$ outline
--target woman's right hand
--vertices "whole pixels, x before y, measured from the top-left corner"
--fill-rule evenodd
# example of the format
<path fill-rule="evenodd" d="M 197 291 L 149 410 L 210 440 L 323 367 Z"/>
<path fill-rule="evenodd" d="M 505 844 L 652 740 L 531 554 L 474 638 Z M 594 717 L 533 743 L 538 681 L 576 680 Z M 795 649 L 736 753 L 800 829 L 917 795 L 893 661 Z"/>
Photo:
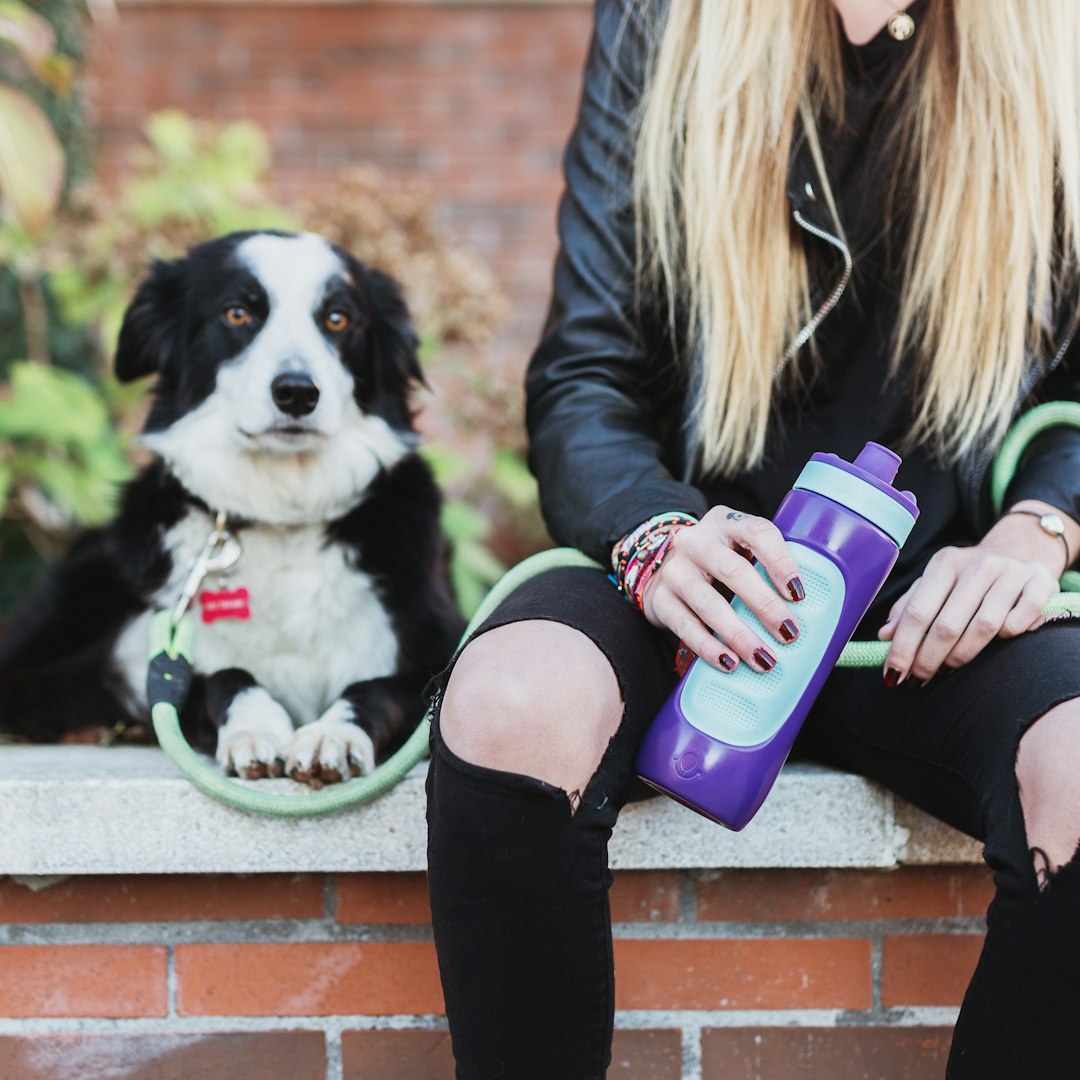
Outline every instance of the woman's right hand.
<path fill-rule="evenodd" d="M 781 645 L 796 640 L 800 628 L 784 596 L 797 602 L 806 596 L 797 564 L 778 528 L 769 520 L 720 506 L 712 508 L 698 524 L 681 528 L 673 535 L 662 563 L 646 587 L 642 598 L 643 614 L 653 626 L 670 629 L 690 649 L 719 671 L 733 671 L 741 658 L 755 671 L 766 672 L 776 666 L 775 647 L 765 641 L 737 616 L 721 589 L 739 597 Z M 775 591 L 761 578 L 750 558 L 764 565 Z"/>

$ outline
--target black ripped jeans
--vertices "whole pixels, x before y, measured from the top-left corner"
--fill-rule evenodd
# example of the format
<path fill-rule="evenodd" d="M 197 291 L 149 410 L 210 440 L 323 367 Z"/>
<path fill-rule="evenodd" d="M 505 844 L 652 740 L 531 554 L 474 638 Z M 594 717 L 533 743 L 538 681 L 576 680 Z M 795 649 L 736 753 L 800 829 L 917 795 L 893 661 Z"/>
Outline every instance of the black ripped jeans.
<path fill-rule="evenodd" d="M 435 937 L 459 1080 L 602 1080 L 609 1062 L 614 1010 L 614 975 L 608 891 L 607 843 L 619 811 L 635 790 L 632 758 L 646 728 L 674 684 L 671 641 L 632 611 L 599 570 L 555 570 L 522 586 L 477 633 L 525 619 L 554 619 L 583 631 L 602 649 L 615 670 L 625 705 L 623 721 L 573 814 L 566 793 L 534 778 L 499 772 L 461 760 L 443 744 L 435 718 L 428 784 L 429 880 Z M 920 689 L 884 687 L 878 669 L 839 669 L 831 676 L 805 727 L 795 752 L 874 778 L 957 828 L 983 839 L 997 888 L 982 957 L 968 990 L 954 1036 L 948 1076 L 957 1080 L 1071 1080 L 1080 1075 L 1080 1052 L 1073 1031 L 1080 1008 L 1080 869 L 1074 859 L 1039 892 L 1027 844 L 1014 771 L 1016 747 L 1026 727 L 1052 707 L 1080 694 L 1080 622 L 1067 620 L 1010 641 L 995 641 L 971 664 Z"/>

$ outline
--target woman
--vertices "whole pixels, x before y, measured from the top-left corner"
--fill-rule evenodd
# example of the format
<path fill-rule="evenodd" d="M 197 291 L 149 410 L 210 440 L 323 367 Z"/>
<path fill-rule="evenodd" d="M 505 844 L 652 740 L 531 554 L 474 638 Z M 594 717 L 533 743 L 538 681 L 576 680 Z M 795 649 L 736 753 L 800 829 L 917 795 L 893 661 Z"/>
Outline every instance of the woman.
<path fill-rule="evenodd" d="M 769 518 L 812 451 L 829 450 L 851 459 L 869 438 L 897 448 L 906 458 L 898 481 L 917 493 L 923 514 L 858 636 L 891 641 L 883 671 L 836 670 L 806 723 L 799 751 L 869 776 L 983 841 L 997 886 L 983 954 L 957 1024 L 949 1070 L 956 1078 L 1074 1077 L 1080 943 L 1080 785 L 1080 622 L 1042 624 L 1040 609 L 1080 550 L 1080 432 L 1056 428 L 1038 438 L 1012 483 L 999 521 L 987 514 L 984 479 L 991 454 L 1016 411 L 1040 400 L 1079 397 L 1080 354 L 1069 352 L 1080 262 L 1080 6 L 1064 0 L 921 0 L 898 12 L 887 0 L 685 0 L 667 5 L 631 0 L 599 0 L 578 123 L 568 149 L 553 307 L 527 381 L 531 458 L 552 536 L 618 568 L 625 597 L 597 570 L 546 573 L 511 596 L 465 649 L 445 681 L 429 779 L 430 899 L 459 1078 L 596 1080 L 609 1061 L 613 998 L 606 842 L 631 786 L 635 746 L 672 686 L 675 641 L 720 670 L 771 670 L 799 630 L 800 570 Z M 762 639 L 735 617 L 720 586 L 743 599 L 773 635 Z M 775 589 L 762 582 L 745 556 L 764 563 Z"/>

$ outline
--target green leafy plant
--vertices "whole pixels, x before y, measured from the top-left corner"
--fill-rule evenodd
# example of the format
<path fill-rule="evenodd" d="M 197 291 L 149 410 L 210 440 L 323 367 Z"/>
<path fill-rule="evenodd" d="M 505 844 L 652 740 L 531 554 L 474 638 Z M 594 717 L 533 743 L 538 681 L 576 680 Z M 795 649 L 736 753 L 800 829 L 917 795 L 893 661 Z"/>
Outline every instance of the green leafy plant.
<path fill-rule="evenodd" d="M 14 365 L 8 390 L 0 405 L 0 511 L 11 503 L 15 517 L 22 520 L 43 553 L 54 556 L 73 527 L 98 524 L 109 517 L 117 485 L 129 475 L 130 467 L 126 455 L 126 440 L 115 428 L 100 394 L 82 376 L 30 361 Z"/>
<path fill-rule="evenodd" d="M 48 114 L 36 97 L 67 98 L 74 70 L 72 59 L 58 51 L 55 27 L 41 14 L 19 0 L 0 0 L 0 256 L 15 282 L 28 360 L 6 357 L 11 377 L 0 384 L 0 549 L 14 551 L 11 569 L 18 574 L 24 570 L 27 552 L 45 556 L 57 553 L 75 526 L 94 523 L 108 514 L 115 485 L 128 471 L 122 438 L 114 429 L 103 398 L 88 381 L 49 365 L 47 302 L 41 287 L 38 256 L 42 241 L 54 220 L 65 182 L 65 153 Z"/>
<path fill-rule="evenodd" d="M 0 192 L 6 217 L 31 236 L 41 233 L 57 207 L 64 179 L 64 151 L 45 112 L 28 94 L 10 81 L 0 82 Z M 50 22 L 19 0 L 0 0 L 0 42 L 13 52 L 25 70 L 46 85 L 57 86 L 69 81 L 70 73 L 64 59 L 55 52 L 55 34 Z"/>

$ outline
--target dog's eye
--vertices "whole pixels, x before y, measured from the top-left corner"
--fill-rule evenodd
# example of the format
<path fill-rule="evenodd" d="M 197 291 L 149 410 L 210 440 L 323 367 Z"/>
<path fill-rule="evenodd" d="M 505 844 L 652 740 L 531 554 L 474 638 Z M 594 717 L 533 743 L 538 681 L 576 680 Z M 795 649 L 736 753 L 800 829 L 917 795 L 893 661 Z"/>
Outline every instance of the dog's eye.
<path fill-rule="evenodd" d="M 323 321 L 324 326 L 330 331 L 335 333 L 340 332 L 346 328 L 350 323 L 350 316 L 344 311 L 335 309 L 325 315 Z"/>
<path fill-rule="evenodd" d="M 248 325 L 252 320 L 252 316 L 249 310 L 241 305 L 232 305 L 225 309 L 223 316 L 226 322 L 230 325 L 236 327 L 242 327 Z"/>

